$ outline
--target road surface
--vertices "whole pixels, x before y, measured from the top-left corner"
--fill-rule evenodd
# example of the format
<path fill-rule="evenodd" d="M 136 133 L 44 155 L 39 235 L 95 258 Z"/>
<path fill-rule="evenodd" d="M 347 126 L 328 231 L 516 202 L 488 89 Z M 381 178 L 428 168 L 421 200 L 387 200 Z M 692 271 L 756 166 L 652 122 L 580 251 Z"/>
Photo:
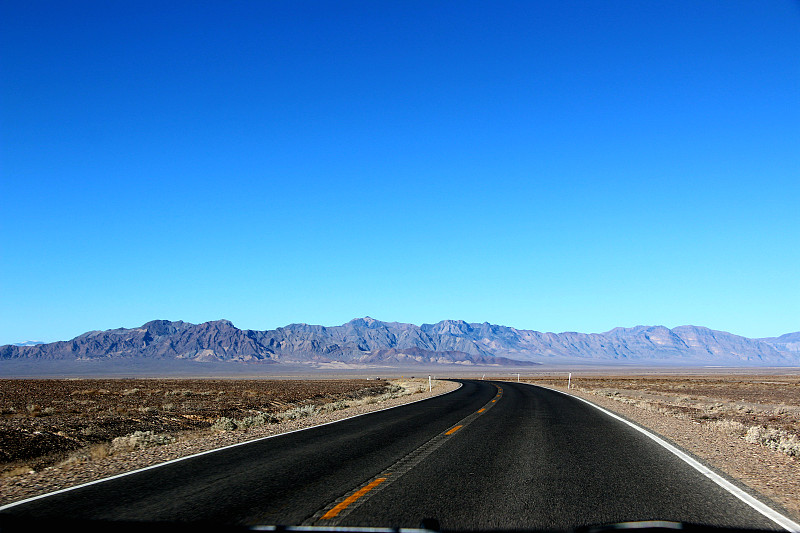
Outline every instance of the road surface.
<path fill-rule="evenodd" d="M 755 529 L 781 529 L 772 522 L 641 433 L 577 399 L 546 389 L 525 384 L 466 380 L 459 390 L 436 398 L 217 451 L 2 509 L 18 517 L 164 521 L 208 521 L 236 525 L 302 525 L 418 527 L 423 519 L 436 519 L 443 529 L 526 529 L 567 530 L 584 525 L 656 519 Z"/>

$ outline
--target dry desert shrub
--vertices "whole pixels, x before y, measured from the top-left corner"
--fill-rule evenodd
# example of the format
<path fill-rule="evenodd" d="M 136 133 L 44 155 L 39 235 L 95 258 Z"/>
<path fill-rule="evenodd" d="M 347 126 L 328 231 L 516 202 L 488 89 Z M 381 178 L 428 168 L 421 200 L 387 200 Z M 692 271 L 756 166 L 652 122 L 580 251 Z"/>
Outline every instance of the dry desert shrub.
<path fill-rule="evenodd" d="M 339 401 L 328 403 L 322 406 L 323 411 L 331 412 L 340 410 L 348 408 L 351 404 L 344 400 L 339 400 Z"/>
<path fill-rule="evenodd" d="M 292 420 L 309 417 L 315 415 L 320 411 L 320 407 L 313 405 L 305 405 L 303 406 L 295 407 L 277 414 L 277 418 L 280 420 Z"/>
<path fill-rule="evenodd" d="M 221 417 L 216 419 L 212 425 L 210 429 L 217 431 L 232 431 L 238 428 L 235 420 L 231 418 L 227 417 Z"/>
<path fill-rule="evenodd" d="M 796 435 L 783 430 L 761 426 L 751 426 L 747 430 L 743 438 L 748 442 L 761 445 L 781 452 L 792 457 L 800 457 L 800 438 Z"/>
<path fill-rule="evenodd" d="M 719 419 L 707 422 L 710 428 L 737 435 L 738 436 L 743 436 L 747 430 L 747 426 L 738 421 L 729 419 Z"/>
<path fill-rule="evenodd" d="M 174 441 L 174 438 L 168 435 L 158 434 L 151 431 L 136 431 L 130 435 L 114 438 L 111 443 L 111 453 L 127 452 L 147 448 L 153 446 L 168 444 Z"/>

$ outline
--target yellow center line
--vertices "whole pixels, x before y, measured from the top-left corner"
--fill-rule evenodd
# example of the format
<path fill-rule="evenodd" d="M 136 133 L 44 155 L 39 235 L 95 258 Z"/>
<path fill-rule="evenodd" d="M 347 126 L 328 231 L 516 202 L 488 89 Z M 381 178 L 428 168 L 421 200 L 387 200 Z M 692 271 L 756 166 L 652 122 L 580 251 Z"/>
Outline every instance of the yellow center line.
<path fill-rule="evenodd" d="M 387 480 L 387 477 L 380 477 L 367 484 L 349 496 L 322 515 L 318 520 L 326 520 L 333 519 L 355 502 L 364 496 L 376 487 Z M 453 434 L 463 427 L 463 424 L 453 427 L 444 433 L 448 436 Z M 503 392 L 501 388 L 495 399 L 491 400 L 494 404 Z M 477 413 L 484 413 L 488 408 L 480 408 Z"/>
<path fill-rule="evenodd" d="M 388 479 L 383 477 L 375 480 L 360 489 L 335 506 L 322 516 L 321 519 L 331 519 L 337 516 L 342 511 L 357 500 Z"/>

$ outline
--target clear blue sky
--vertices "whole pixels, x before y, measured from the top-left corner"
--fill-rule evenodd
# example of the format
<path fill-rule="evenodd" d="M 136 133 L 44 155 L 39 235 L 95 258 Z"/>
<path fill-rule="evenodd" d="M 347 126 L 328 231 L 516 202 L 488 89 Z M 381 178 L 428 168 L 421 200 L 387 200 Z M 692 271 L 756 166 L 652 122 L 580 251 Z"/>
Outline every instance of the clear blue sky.
<path fill-rule="evenodd" d="M 789 1 L 483 1 L 46 2 L 27 0 L 0 3 L 0 199 L 0 343 L 65 340 L 88 330 L 138 326 L 154 318 L 198 322 L 227 318 L 240 328 L 269 329 L 295 322 L 336 325 L 361 315 L 416 324 L 456 318 L 544 331 L 602 332 L 616 326 L 696 324 L 756 338 L 800 330 L 800 3 Z"/>

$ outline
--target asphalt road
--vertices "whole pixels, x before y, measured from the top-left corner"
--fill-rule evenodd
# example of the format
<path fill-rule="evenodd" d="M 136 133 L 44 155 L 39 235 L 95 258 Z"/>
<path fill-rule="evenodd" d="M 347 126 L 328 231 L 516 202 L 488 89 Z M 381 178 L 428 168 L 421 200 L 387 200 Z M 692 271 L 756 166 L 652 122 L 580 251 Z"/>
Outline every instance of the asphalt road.
<path fill-rule="evenodd" d="M 578 400 L 553 391 L 524 384 L 465 381 L 459 390 L 436 398 L 218 451 L 14 506 L 2 511 L 20 517 L 163 521 L 205 521 L 243 525 L 268 524 L 418 527 L 423 518 L 437 519 L 443 529 L 533 529 L 566 530 L 585 525 L 640 520 L 666 520 L 745 528 L 780 529 L 771 522 L 647 437 Z"/>

